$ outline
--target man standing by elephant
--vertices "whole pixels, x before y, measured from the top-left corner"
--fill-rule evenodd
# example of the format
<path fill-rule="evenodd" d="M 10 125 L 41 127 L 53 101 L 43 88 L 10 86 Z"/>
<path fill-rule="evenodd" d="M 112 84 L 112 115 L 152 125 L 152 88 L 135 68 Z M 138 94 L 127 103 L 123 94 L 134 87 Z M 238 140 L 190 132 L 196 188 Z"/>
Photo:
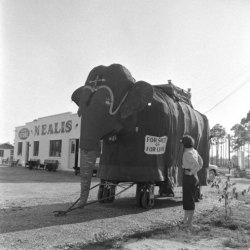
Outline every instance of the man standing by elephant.
<path fill-rule="evenodd" d="M 192 227 L 192 221 L 195 208 L 195 191 L 197 184 L 199 181 L 197 173 L 202 168 L 203 162 L 203 161 L 197 150 L 194 149 L 194 140 L 191 136 L 187 135 L 186 135 L 182 137 L 182 142 L 185 148 L 182 161 L 182 168 L 184 169 L 183 174 L 183 201 L 184 217 L 183 222 L 185 226 Z"/>

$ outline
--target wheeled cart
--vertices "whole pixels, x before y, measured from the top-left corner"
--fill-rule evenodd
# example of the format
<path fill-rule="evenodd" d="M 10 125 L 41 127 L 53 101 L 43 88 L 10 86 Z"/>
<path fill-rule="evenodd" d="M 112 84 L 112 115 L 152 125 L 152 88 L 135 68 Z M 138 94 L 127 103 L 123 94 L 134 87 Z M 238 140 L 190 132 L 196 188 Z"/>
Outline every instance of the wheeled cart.
<path fill-rule="evenodd" d="M 153 207 L 154 205 L 154 189 L 155 185 L 150 183 L 132 183 L 131 187 L 136 184 L 137 185 L 136 190 L 136 204 L 141 207 L 144 208 L 148 209 Z M 110 203 L 114 201 L 116 196 L 116 190 L 117 186 L 124 187 L 125 184 L 121 185 L 110 182 L 104 181 L 102 180 L 99 187 L 98 194 L 98 201 L 101 203 Z"/>

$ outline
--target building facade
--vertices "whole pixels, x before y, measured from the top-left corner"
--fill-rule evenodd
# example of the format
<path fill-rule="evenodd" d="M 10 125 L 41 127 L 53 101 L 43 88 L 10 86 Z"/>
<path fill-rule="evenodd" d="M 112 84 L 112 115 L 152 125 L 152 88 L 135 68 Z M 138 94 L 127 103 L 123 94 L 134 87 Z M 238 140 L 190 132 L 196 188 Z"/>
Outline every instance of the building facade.
<path fill-rule="evenodd" d="M 2 143 L 4 144 L 0 144 L 0 164 L 7 163 L 11 162 L 13 159 L 14 150 L 14 146 L 9 143 Z"/>
<path fill-rule="evenodd" d="M 19 159 L 19 163 L 23 166 L 31 159 L 39 159 L 41 164 L 47 159 L 58 160 L 59 163 L 58 170 L 72 170 L 75 166 L 79 165 L 79 151 L 80 125 L 81 121 L 77 114 L 73 114 L 70 112 L 55 115 L 39 118 L 22 126 L 15 127 L 14 154 L 14 159 L 17 160 Z"/>

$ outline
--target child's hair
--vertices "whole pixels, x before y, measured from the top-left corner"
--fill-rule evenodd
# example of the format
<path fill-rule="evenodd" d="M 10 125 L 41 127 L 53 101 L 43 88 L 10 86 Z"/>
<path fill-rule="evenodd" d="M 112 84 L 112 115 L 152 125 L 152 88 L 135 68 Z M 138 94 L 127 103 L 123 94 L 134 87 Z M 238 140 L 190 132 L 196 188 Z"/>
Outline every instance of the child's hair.
<path fill-rule="evenodd" d="M 188 135 L 184 135 L 181 141 L 183 144 L 185 148 L 190 148 L 194 147 L 194 140 L 192 136 Z"/>

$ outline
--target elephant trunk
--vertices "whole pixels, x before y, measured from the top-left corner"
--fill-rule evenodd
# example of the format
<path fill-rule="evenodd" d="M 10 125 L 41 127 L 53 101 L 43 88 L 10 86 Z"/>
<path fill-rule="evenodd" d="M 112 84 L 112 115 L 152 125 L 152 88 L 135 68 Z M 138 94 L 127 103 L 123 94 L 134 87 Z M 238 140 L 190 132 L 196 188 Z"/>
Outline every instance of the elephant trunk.
<path fill-rule="evenodd" d="M 81 185 L 80 204 L 81 206 L 85 206 L 86 203 L 89 195 L 89 193 L 91 182 L 93 170 L 93 167 L 95 164 L 97 156 L 97 152 L 95 151 L 91 151 L 81 150 L 80 159 L 80 179 Z"/>

